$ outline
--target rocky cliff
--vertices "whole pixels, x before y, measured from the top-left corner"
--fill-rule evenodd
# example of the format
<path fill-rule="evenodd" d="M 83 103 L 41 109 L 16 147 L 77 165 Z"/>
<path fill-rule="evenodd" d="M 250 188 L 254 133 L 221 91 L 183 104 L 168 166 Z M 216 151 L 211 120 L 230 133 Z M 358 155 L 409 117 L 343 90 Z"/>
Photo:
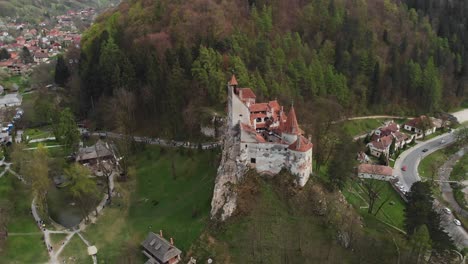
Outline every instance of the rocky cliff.
<path fill-rule="evenodd" d="M 212 201 L 211 204 L 211 219 L 216 220 L 224 221 L 228 218 L 235 212 L 237 204 L 237 194 L 235 188 L 236 184 L 241 180 L 246 170 L 246 166 L 237 161 L 240 153 L 240 133 L 239 126 L 230 127 L 229 125 L 225 125 L 225 131 L 223 141 L 223 145 L 222 158 L 217 173 Z"/>

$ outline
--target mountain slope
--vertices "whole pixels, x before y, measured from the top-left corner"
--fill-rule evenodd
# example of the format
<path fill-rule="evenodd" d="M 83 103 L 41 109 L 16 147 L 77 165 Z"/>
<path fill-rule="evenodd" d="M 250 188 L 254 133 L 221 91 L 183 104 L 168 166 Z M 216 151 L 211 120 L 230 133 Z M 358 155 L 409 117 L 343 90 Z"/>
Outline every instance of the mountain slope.
<path fill-rule="evenodd" d="M 102 16 L 94 26 L 84 35 L 81 71 L 81 114 L 88 115 L 94 101 L 94 113 L 102 111 L 100 99 L 111 97 L 116 89 L 124 88 L 132 91 L 136 98 L 141 124 L 151 123 L 161 134 L 187 136 L 201 120 L 197 111 L 203 105 L 223 109 L 225 97 L 225 84 L 232 72 L 236 72 L 241 86 L 251 86 L 260 98 L 277 98 L 283 102 L 295 101 L 303 111 L 317 98 L 328 98 L 339 103 L 351 114 L 375 112 L 416 114 L 448 109 L 459 105 L 466 93 L 460 90 L 462 69 L 458 54 L 451 49 L 447 39 L 437 36 L 427 18 L 392 0 L 367 1 L 363 0 L 308 1 L 304 0 L 244 1 L 216 1 L 202 0 L 178 2 L 165 0 L 155 1 L 132 0 L 121 3 L 117 9 Z"/>

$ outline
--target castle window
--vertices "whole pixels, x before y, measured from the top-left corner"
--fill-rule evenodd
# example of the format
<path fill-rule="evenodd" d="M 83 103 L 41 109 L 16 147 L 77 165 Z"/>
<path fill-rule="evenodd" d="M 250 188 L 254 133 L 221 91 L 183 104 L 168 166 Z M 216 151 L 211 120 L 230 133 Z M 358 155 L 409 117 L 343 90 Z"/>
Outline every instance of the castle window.
<path fill-rule="evenodd" d="M 251 158 L 251 163 L 254 164 L 256 163 L 256 159 L 255 158 Z"/>
<path fill-rule="evenodd" d="M 284 148 L 284 151 L 287 151 L 287 148 Z"/>
<path fill-rule="evenodd" d="M 261 122 L 261 118 L 256 118 L 256 122 Z"/>
<path fill-rule="evenodd" d="M 245 148 L 247 148 L 248 147 L 246 143 Z"/>

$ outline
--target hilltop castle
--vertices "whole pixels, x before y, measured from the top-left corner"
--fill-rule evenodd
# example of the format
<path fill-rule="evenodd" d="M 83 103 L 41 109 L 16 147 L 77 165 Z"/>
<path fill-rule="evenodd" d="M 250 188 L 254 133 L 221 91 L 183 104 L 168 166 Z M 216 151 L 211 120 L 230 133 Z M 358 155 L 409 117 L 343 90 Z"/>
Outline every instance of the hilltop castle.
<path fill-rule="evenodd" d="M 305 138 L 302 131 L 299 127 L 293 105 L 287 115 L 282 107 L 276 100 L 265 103 L 256 103 L 256 94 L 249 88 L 238 88 L 238 83 L 234 74 L 228 84 L 228 126 L 231 128 L 239 126 L 240 132 L 240 153 L 237 162 L 255 168 L 258 173 L 275 174 L 279 173 L 282 168 L 288 169 L 291 173 L 297 177 L 297 183 L 301 186 L 305 185 L 312 171 L 312 150 L 313 146 L 309 139 Z"/>

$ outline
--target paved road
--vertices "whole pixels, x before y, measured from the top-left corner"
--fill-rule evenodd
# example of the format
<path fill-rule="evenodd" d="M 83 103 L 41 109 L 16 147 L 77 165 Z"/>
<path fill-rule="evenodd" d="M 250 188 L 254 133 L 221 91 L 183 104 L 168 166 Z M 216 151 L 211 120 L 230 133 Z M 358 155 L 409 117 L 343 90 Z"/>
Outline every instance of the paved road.
<path fill-rule="evenodd" d="M 421 180 L 418 171 L 419 164 L 422 159 L 434 152 L 448 146 L 454 142 L 455 138 L 453 133 L 447 133 L 424 142 L 420 142 L 415 146 L 403 152 L 395 162 L 394 168 L 394 172 L 403 186 L 405 191 L 409 191 L 413 183 Z M 464 228 L 460 226 L 456 226 L 453 222 L 453 215 L 444 214 L 442 210 L 444 206 L 437 200 L 435 200 L 434 205 L 435 209 L 441 212 L 441 225 L 448 233 L 452 238 L 457 246 L 460 248 L 468 247 L 468 234 Z M 458 120 L 461 123 L 468 121 L 468 109 L 453 114 Z M 402 170 L 403 166 L 406 166 L 406 171 Z M 426 148 L 428 151 L 423 152 Z"/>
<path fill-rule="evenodd" d="M 422 142 L 400 154 L 400 155 L 395 162 L 394 168 L 394 172 L 404 187 L 404 190 L 407 191 L 411 188 L 412 184 L 416 182 L 421 180 L 418 171 L 418 167 L 421 160 L 425 157 L 438 150 L 446 147 L 453 143 L 455 139 L 453 133 L 447 133 L 424 142 Z M 401 170 L 406 165 L 406 171 Z M 423 152 L 426 148 L 427 152 Z"/>
<path fill-rule="evenodd" d="M 447 182 L 440 182 L 440 188 L 444 199 L 449 205 L 452 210 L 458 215 L 463 217 L 468 218 L 468 212 L 461 207 L 459 205 L 455 199 L 451 185 Z M 468 151 L 468 147 L 459 149 L 461 150 L 454 154 L 440 167 L 438 174 L 439 176 L 439 180 L 443 181 L 447 181 L 450 179 L 450 175 L 455 165 Z"/>

